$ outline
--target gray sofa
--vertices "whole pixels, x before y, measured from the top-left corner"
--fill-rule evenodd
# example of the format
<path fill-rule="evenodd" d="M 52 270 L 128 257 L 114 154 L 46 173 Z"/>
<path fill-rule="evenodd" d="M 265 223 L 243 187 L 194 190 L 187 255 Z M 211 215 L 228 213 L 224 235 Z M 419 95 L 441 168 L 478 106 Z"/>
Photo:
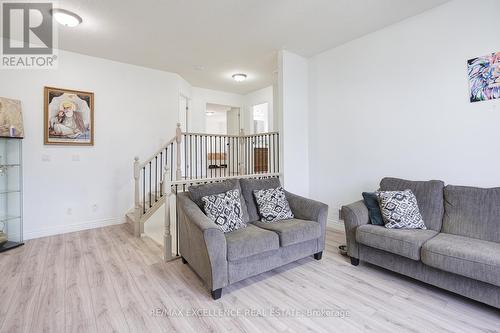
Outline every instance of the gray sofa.
<path fill-rule="evenodd" d="M 328 205 L 285 192 L 295 218 L 271 223 L 260 222 L 257 208 L 253 195 L 253 190 L 273 188 L 280 186 L 279 178 L 267 179 L 236 179 L 222 182 L 190 187 L 189 192 L 179 193 L 177 197 L 179 220 L 179 245 L 183 263 L 189 263 L 190 267 L 197 273 L 211 292 L 214 299 L 220 298 L 224 287 L 247 278 L 311 255 L 320 261 L 325 245 L 325 230 L 328 211 Z M 240 189 L 242 197 L 243 220 L 248 223 L 247 227 L 225 234 L 202 212 L 201 197 L 206 195 L 222 193 L 234 188 Z"/>
<path fill-rule="evenodd" d="M 369 224 L 368 211 L 362 200 L 342 207 L 342 215 L 345 225 L 348 254 L 353 265 L 358 265 L 360 260 L 385 268 L 496 307 L 500 309 L 500 188 L 488 189 L 449 185 L 445 187 L 443 181 L 432 181 L 422 182 L 391 178 L 384 178 L 380 184 L 380 190 L 400 190 L 411 189 L 416 196 L 420 211 L 428 230 L 397 230 Z"/>

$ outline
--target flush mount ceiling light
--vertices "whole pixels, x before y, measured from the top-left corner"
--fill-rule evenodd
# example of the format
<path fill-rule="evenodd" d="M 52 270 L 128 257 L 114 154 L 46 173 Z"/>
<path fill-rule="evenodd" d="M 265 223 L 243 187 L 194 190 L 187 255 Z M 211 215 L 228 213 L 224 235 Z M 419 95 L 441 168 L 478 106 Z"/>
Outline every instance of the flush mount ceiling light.
<path fill-rule="evenodd" d="M 236 82 L 241 82 L 246 80 L 247 79 L 247 75 L 242 73 L 235 73 L 237 74 L 233 74 L 232 77 Z"/>
<path fill-rule="evenodd" d="M 213 111 L 206 111 L 206 115 L 208 116 L 212 116 L 216 113 Z"/>
<path fill-rule="evenodd" d="M 62 25 L 69 27 L 75 27 L 81 23 L 82 23 L 82 18 L 78 15 L 70 11 L 63 9 L 53 9 L 52 11 L 52 15 L 56 21 Z"/>

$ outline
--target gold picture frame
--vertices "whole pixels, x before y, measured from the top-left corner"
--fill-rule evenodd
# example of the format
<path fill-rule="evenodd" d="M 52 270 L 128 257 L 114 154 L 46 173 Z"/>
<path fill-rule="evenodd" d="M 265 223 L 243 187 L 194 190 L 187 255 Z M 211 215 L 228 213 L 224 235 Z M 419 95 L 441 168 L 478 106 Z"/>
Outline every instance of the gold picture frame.
<path fill-rule="evenodd" d="M 44 145 L 51 145 L 94 146 L 94 93 L 83 91 L 50 87 L 44 87 Z"/>

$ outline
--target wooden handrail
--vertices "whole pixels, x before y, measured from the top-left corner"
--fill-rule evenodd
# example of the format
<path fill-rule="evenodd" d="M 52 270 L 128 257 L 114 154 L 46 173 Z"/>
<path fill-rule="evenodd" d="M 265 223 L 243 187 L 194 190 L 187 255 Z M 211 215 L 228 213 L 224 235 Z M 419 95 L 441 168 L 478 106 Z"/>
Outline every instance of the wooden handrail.
<path fill-rule="evenodd" d="M 182 135 L 187 136 L 189 135 L 194 136 L 215 137 L 220 137 L 241 138 L 247 138 L 260 136 L 275 135 L 280 133 L 277 131 L 273 131 L 275 132 L 270 132 L 254 134 L 246 135 L 235 135 L 215 134 L 204 133 L 186 132 L 182 132 Z"/>
<path fill-rule="evenodd" d="M 174 137 L 154 153 L 151 158 L 150 158 L 144 162 L 140 163 L 139 166 L 141 168 L 145 166 L 161 153 L 161 152 L 165 150 L 174 142 L 175 142 L 176 138 Z"/>

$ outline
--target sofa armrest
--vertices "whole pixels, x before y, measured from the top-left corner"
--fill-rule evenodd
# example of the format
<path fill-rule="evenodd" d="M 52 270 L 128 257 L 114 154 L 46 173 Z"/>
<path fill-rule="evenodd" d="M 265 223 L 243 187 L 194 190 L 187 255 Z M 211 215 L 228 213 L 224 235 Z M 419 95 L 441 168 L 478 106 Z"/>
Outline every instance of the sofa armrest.
<path fill-rule="evenodd" d="M 313 221 L 320 223 L 321 229 L 321 235 L 320 240 L 318 244 L 318 252 L 323 251 L 325 246 L 326 224 L 328 216 L 328 205 L 323 203 L 294 194 L 285 190 L 285 194 L 295 218 L 306 220 Z"/>
<path fill-rule="evenodd" d="M 295 217 L 300 219 L 313 221 L 320 222 L 327 219 L 328 211 L 328 205 L 320 202 L 297 195 L 287 191 L 284 192 L 288 201 L 291 209 Z"/>
<path fill-rule="evenodd" d="M 359 250 L 358 245 L 356 241 L 356 228 L 361 225 L 368 224 L 369 220 L 368 210 L 365 205 L 363 200 L 361 200 L 356 202 L 342 207 L 341 210 L 341 215 L 343 219 L 346 233 L 347 251 L 349 256 L 355 258 L 359 259 Z"/>
<path fill-rule="evenodd" d="M 214 222 L 210 220 L 192 200 L 188 197 L 187 193 L 178 193 L 177 200 L 179 219 L 179 244 L 181 255 L 188 261 L 190 265 L 205 282 L 211 290 L 215 290 L 224 287 L 228 284 L 227 257 L 227 248 L 225 235 L 217 226 Z"/>

